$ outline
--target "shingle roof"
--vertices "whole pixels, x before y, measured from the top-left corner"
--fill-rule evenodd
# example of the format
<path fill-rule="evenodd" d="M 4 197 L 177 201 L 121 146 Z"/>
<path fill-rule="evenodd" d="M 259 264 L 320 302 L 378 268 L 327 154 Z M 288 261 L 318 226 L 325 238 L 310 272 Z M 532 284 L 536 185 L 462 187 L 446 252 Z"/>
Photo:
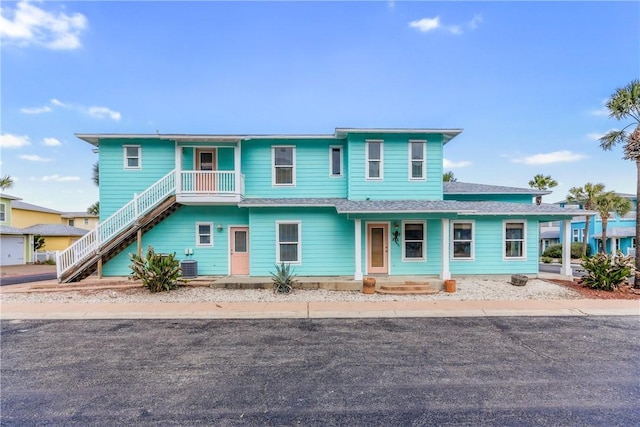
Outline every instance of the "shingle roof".
<path fill-rule="evenodd" d="M 396 201 L 372 200 L 357 201 L 338 198 L 257 198 L 255 199 L 246 199 L 238 204 L 242 207 L 335 207 L 338 213 L 451 213 L 463 215 L 496 215 L 500 214 L 509 215 L 574 215 L 578 212 L 584 214 L 589 211 L 563 208 L 552 204 L 543 204 L 539 205 L 522 203 L 476 201 L 430 200 L 400 200 Z"/>
<path fill-rule="evenodd" d="M 541 229 L 540 234 L 540 238 L 543 239 L 558 239 L 559 237 L 559 229 L 558 227 L 555 227 L 551 228 Z"/>
<path fill-rule="evenodd" d="M 21 198 L 9 195 L 4 193 L 0 193 L 0 197 L 3 198 L 11 200 L 21 200 Z"/>
<path fill-rule="evenodd" d="M 34 234 L 44 236 L 82 236 L 88 232 L 88 230 L 83 229 L 63 224 L 36 224 L 38 225 L 31 226 L 24 229 L 24 234 Z"/>
<path fill-rule="evenodd" d="M 635 227 L 613 227 L 607 229 L 607 238 L 612 238 L 631 237 L 635 236 Z M 594 238 L 602 238 L 602 231 L 593 235 Z"/>
<path fill-rule="evenodd" d="M 12 208 L 41 212 L 58 214 L 62 213 L 59 211 L 40 206 L 31 204 L 29 203 L 18 201 L 12 201 Z"/>
<path fill-rule="evenodd" d="M 529 194 L 533 196 L 551 194 L 551 191 L 546 191 L 528 188 L 512 187 L 492 185 L 469 183 L 454 181 L 456 182 L 444 182 L 443 184 L 444 194 Z"/>
<path fill-rule="evenodd" d="M 86 212 L 66 212 L 62 213 L 62 218 L 98 218 L 98 215 L 92 214 L 90 214 Z"/>
<path fill-rule="evenodd" d="M 21 235 L 28 234 L 22 229 L 8 226 L 4 226 L 0 225 L 0 234 L 11 235 Z"/>

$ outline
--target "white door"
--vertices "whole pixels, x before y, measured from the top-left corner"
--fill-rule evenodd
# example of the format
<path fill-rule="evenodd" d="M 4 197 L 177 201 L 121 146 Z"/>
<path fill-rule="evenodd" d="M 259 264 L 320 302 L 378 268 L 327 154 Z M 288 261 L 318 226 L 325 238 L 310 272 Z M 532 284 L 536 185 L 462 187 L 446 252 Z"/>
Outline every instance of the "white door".
<path fill-rule="evenodd" d="M 24 236 L 9 236 L 5 235 L 0 237 L 0 265 L 4 266 L 11 265 L 20 265 L 25 264 L 24 253 L 25 255 L 25 240 Z"/>

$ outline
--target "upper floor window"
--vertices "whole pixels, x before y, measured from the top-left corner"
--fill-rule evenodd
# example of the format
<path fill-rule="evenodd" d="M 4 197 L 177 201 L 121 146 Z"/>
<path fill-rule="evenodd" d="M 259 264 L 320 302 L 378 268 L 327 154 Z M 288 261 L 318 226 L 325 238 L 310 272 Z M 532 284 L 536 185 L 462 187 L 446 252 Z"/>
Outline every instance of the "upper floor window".
<path fill-rule="evenodd" d="M 582 230 L 575 228 L 577 229 L 573 229 L 572 234 L 572 241 L 575 242 L 580 242 L 581 240 L 580 236 Z"/>
<path fill-rule="evenodd" d="M 366 141 L 366 161 L 367 165 L 366 174 L 366 179 L 377 180 L 383 179 L 383 141 Z"/>
<path fill-rule="evenodd" d="M 0 221 L 4 222 L 5 220 L 6 222 L 6 204 L 2 203 L 0 203 Z"/>
<path fill-rule="evenodd" d="M 277 232 L 276 239 L 277 250 L 276 255 L 276 263 L 292 263 L 299 264 L 301 261 L 301 238 L 300 227 L 301 223 L 298 221 L 293 222 L 277 222 L 276 225 Z"/>
<path fill-rule="evenodd" d="M 526 225 L 524 221 L 504 221 L 504 255 L 505 259 L 524 258 L 526 257 L 526 247 L 525 243 L 526 229 Z"/>
<path fill-rule="evenodd" d="M 69 219 L 68 221 L 68 225 L 70 226 L 74 226 L 75 224 L 75 223 L 74 219 Z"/>
<path fill-rule="evenodd" d="M 329 150 L 330 150 L 330 177 L 341 177 L 343 173 L 342 172 L 342 162 L 343 164 L 342 156 L 342 146 L 331 146 Z"/>
<path fill-rule="evenodd" d="M 474 259 L 474 221 L 454 221 L 452 224 L 452 257 L 455 259 Z"/>
<path fill-rule="evenodd" d="M 409 141 L 409 169 L 410 173 L 409 178 L 411 180 L 425 180 L 426 174 L 426 164 L 425 160 L 426 154 L 426 146 L 425 141 Z"/>
<path fill-rule="evenodd" d="M 425 260 L 425 222 L 407 222 L 403 224 L 403 260 Z"/>
<path fill-rule="evenodd" d="M 88 225 L 89 224 L 89 220 L 88 218 L 84 218 L 84 225 Z"/>
<path fill-rule="evenodd" d="M 273 177 L 273 185 L 295 185 L 295 147 L 289 146 L 274 146 L 272 149 Z"/>
<path fill-rule="evenodd" d="M 124 148 L 124 169 L 141 169 L 141 147 L 139 146 L 126 145 Z"/>
<path fill-rule="evenodd" d="M 213 246 L 213 223 L 208 223 L 200 222 L 196 224 L 196 246 Z"/>

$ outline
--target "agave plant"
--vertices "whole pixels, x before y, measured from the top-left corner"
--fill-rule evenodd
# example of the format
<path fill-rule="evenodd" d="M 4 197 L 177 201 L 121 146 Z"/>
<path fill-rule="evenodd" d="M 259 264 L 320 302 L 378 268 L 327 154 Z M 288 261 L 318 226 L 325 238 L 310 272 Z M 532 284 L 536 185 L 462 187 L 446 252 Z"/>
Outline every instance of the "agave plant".
<path fill-rule="evenodd" d="M 281 263 L 280 265 L 276 264 L 275 263 L 276 273 L 270 272 L 272 277 L 274 293 L 289 293 L 293 290 L 293 286 L 298 282 L 295 279 L 294 269 L 292 268 L 290 264 Z"/>
<path fill-rule="evenodd" d="M 129 266 L 132 271 L 131 279 L 136 280 L 141 280 L 143 285 L 152 292 L 170 291 L 177 288 L 181 279 L 181 269 L 179 265 L 179 261 L 175 259 L 175 253 L 167 255 L 155 253 L 153 247 L 149 246 L 145 257 L 134 254 L 130 254 L 132 265 Z"/>

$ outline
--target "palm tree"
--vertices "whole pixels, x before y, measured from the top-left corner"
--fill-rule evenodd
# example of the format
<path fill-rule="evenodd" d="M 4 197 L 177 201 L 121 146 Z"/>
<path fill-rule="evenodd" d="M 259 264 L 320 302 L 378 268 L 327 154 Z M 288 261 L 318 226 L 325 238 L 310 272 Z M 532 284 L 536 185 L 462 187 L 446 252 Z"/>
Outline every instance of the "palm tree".
<path fill-rule="evenodd" d="M 558 182 L 549 175 L 545 176 L 542 174 L 536 174 L 533 179 L 528 182 L 529 186 L 536 189 L 541 190 L 546 190 L 557 186 Z M 537 195 L 536 198 L 536 205 L 540 205 L 542 201 L 542 195 Z"/>
<path fill-rule="evenodd" d="M 624 159 L 635 161 L 637 170 L 636 183 L 636 222 L 635 239 L 636 243 L 635 258 L 636 273 L 634 283 L 634 288 L 640 289 L 640 255 L 639 245 L 640 239 L 640 209 L 638 209 L 638 199 L 640 199 L 640 80 L 635 79 L 625 87 L 616 89 L 616 91 L 605 104 L 610 113 L 609 116 L 617 120 L 628 119 L 632 119 L 631 123 L 626 126 L 621 130 L 615 130 L 608 133 L 600 138 L 600 145 L 602 149 L 609 150 L 617 144 L 623 144 Z M 626 128 L 635 127 L 631 133 L 627 132 Z"/>
<path fill-rule="evenodd" d="M 93 164 L 92 169 L 93 174 L 92 175 L 92 179 L 95 185 L 98 186 L 99 186 L 99 163 L 97 162 Z"/>
<path fill-rule="evenodd" d="M 454 174 L 452 171 L 448 171 L 443 174 L 443 182 L 456 182 L 457 180 L 457 178 L 455 178 Z"/>
<path fill-rule="evenodd" d="M 610 191 L 599 195 L 596 199 L 595 208 L 602 220 L 602 252 L 606 254 L 607 232 L 607 226 L 610 212 L 614 212 L 621 216 L 626 215 L 631 210 L 632 206 L 631 202 L 625 198 L 612 191 Z M 614 248 L 612 248 L 612 252 L 614 252 Z"/>
<path fill-rule="evenodd" d="M 581 205 L 583 209 L 592 210 L 595 208 L 596 199 L 604 192 L 605 185 L 601 183 L 594 184 L 590 183 L 586 183 L 583 187 L 572 187 L 569 191 L 567 198 L 567 202 Z M 583 232 L 582 251 L 583 256 L 587 254 L 587 250 L 588 236 L 591 218 L 590 214 L 585 216 L 585 227 Z"/>
<path fill-rule="evenodd" d="M 3 191 L 12 187 L 14 183 L 14 182 L 13 178 L 8 175 L 5 175 L 0 178 L 0 189 Z"/>
<path fill-rule="evenodd" d="M 99 215 L 99 202 L 100 201 L 96 202 L 87 208 L 87 213 L 90 214 L 95 215 Z"/>

